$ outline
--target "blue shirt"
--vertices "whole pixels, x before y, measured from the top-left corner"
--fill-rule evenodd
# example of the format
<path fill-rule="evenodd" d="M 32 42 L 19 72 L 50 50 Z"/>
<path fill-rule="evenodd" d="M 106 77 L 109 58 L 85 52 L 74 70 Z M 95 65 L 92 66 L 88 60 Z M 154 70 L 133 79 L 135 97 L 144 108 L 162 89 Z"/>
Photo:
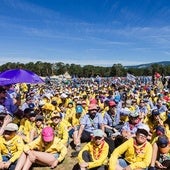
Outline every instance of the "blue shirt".
<path fill-rule="evenodd" d="M 128 131 L 132 134 L 135 134 L 139 126 L 143 126 L 141 125 L 144 123 L 140 122 L 132 127 L 131 127 L 129 122 L 125 122 L 124 126 L 122 128 L 122 132 L 124 130 Z"/>
<path fill-rule="evenodd" d="M 101 114 L 102 113 L 96 113 L 95 117 L 92 119 L 91 120 L 90 116 L 88 112 L 87 114 L 83 116 L 80 120 L 80 125 L 85 125 L 85 126 L 84 130 L 89 132 L 93 132 L 93 130 L 98 129 L 100 129 L 100 127 L 103 123 L 103 118 Z"/>
<path fill-rule="evenodd" d="M 109 126 L 113 127 L 119 124 L 120 122 L 120 111 L 116 110 L 116 111 L 115 115 L 112 115 L 107 112 L 104 114 L 104 119 L 103 117 L 104 121 L 104 124 Z"/>

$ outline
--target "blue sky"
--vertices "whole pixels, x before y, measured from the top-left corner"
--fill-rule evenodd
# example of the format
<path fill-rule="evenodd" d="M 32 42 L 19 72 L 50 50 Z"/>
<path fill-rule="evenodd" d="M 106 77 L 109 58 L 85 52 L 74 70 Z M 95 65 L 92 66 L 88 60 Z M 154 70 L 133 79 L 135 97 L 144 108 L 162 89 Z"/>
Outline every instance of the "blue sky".
<path fill-rule="evenodd" d="M 170 0 L 0 0 L 0 65 L 9 62 L 17 62 L 24 63 L 40 61 L 53 63 L 58 62 L 70 63 L 85 65 L 90 64 L 94 65 L 111 66 L 118 63 L 125 65 L 130 65 L 139 64 L 162 61 L 170 61 Z"/>

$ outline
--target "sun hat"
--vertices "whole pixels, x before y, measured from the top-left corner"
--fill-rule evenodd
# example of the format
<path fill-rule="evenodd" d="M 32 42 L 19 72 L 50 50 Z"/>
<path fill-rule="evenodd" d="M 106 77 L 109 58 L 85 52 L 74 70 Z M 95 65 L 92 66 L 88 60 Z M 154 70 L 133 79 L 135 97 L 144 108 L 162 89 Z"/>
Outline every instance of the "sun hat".
<path fill-rule="evenodd" d="M 7 126 L 3 129 L 6 131 L 17 131 L 18 129 L 18 125 L 14 123 L 11 123 L 7 124 Z"/>
<path fill-rule="evenodd" d="M 53 140 L 54 136 L 54 131 L 52 127 L 46 127 L 42 129 L 42 137 L 45 142 L 51 142 Z"/>
<path fill-rule="evenodd" d="M 91 110 L 98 110 L 98 109 L 96 104 L 90 104 L 88 108 L 89 112 Z"/>
<path fill-rule="evenodd" d="M 103 137 L 104 136 L 104 132 L 100 129 L 97 129 L 93 131 L 93 136 L 96 137 Z"/>

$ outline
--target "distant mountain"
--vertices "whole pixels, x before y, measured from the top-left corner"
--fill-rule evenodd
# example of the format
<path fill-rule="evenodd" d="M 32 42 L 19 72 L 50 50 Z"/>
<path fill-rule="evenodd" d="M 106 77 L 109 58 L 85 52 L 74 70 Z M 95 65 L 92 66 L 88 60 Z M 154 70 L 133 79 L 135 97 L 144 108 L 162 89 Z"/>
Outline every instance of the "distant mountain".
<path fill-rule="evenodd" d="M 125 68 L 136 68 L 140 69 L 141 68 L 145 68 L 149 67 L 154 64 L 162 65 L 165 66 L 170 65 L 170 61 L 162 61 L 160 62 L 156 62 L 144 64 L 137 65 L 129 66 L 125 66 Z"/>

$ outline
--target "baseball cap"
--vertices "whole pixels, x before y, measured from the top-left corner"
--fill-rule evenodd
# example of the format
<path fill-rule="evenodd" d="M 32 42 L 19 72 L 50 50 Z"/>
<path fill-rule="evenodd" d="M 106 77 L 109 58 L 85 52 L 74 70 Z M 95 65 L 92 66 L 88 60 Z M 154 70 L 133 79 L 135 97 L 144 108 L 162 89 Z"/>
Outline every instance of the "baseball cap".
<path fill-rule="evenodd" d="M 93 131 L 93 136 L 96 137 L 103 137 L 104 136 L 104 132 L 100 129 L 97 129 Z"/>
<path fill-rule="evenodd" d="M 113 107 L 117 105 L 116 104 L 114 101 L 109 101 L 109 107 Z"/>
<path fill-rule="evenodd" d="M 164 148 L 168 145 L 169 141 L 167 136 L 166 135 L 162 135 L 158 137 L 157 144 L 159 147 Z"/>
<path fill-rule="evenodd" d="M 11 123 L 7 124 L 7 126 L 3 129 L 6 131 L 17 131 L 18 129 L 18 125 L 14 123 Z"/>
<path fill-rule="evenodd" d="M 53 140 L 54 136 L 54 131 L 52 127 L 46 127 L 42 129 L 42 137 L 45 142 L 51 142 Z"/>
<path fill-rule="evenodd" d="M 157 135 L 161 134 L 165 134 L 165 130 L 163 126 L 158 125 L 156 128 L 156 133 Z"/>
<path fill-rule="evenodd" d="M 97 104 L 97 100 L 95 98 L 91 98 L 93 99 L 90 99 L 90 104 Z"/>
<path fill-rule="evenodd" d="M 35 105 L 34 103 L 29 103 L 28 105 L 30 109 L 34 109 Z"/>
<path fill-rule="evenodd" d="M 77 113 L 81 114 L 83 111 L 83 110 L 82 106 L 78 105 L 76 108 L 76 113 Z"/>
<path fill-rule="evenodd" d="M 159 115 L 160 114 L 158 109 L 154 109 L 153 111 L 152 109 L 152 115 Z"/>
<path fill-rule="evenodd" d="M 90 104 L 88 108 L 89 112 L 91 110 L 98 110 L 98 109 L 96 104 Z"/>
<path fill-rule="evenodd" d="M 44 120 L 44 116 L 40 115 L 37 115 L 35 119 L 35 121 L 39 121 L 37 120 L 42 121 Z"/>
<path fill-rule="evenodd" d="M 139 116 L 139 112 L 140 111 L 136 110 L 132 112 L 130 112 L 129 116 L 134 117 L 138 117 Z"/>
<path fill-rule="evenodd" d="M 36 117 L 36 112 L 34 111 L 30 111 L 28 114 L 29 117 Z"/>
<path fill-rule="evenodd" d="M 150 135 L 149 134 L 149 130 L 150 132 L 149 126 L 145 124 L 141 124 L 139 127 L 138 125 L 137 132 L 135 133 L 140 134 L 138 133 L 143 134 L 146 136 Z"/>

